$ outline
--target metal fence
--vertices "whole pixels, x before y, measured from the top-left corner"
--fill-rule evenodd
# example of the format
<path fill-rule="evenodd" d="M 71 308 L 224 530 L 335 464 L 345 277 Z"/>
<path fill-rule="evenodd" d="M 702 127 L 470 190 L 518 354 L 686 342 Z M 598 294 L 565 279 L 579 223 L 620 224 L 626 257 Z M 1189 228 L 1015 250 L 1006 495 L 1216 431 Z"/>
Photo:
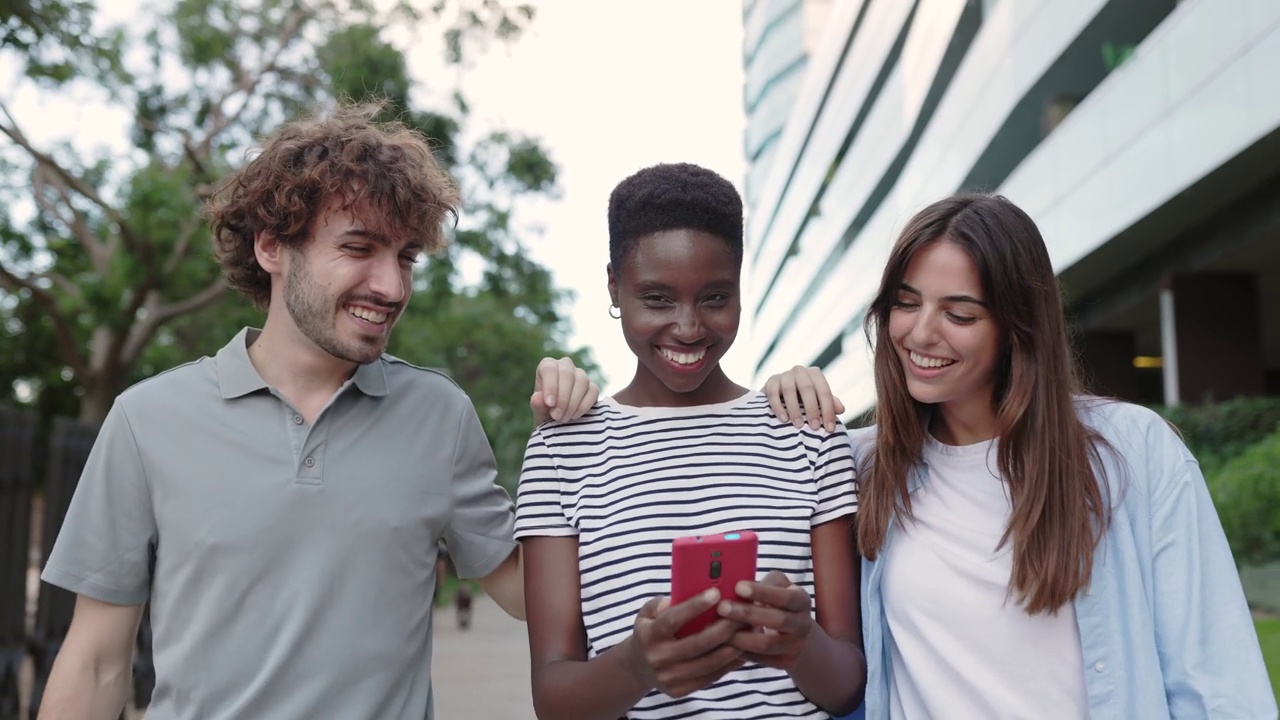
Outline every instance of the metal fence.
<path fill-rule="evenodd" d="M 28 610 L 28 584 L 50 553 L 98 431 L 96 427 L 65 418 L 55 418 L 46 432 L 42 434 L 38 416 L 30 410 L 0 406 L 0 720 L 18 720 L 21 668 L 29 657 L 34 670 L 28 717 L 36 718 L 46 681 L 70 625 L 75 598 L 70 592 L 39 582 L 34 617 Z M 134 704 L 140 708 L 148 704 L 154 683 L 154 670 L 151 662 L 149 621 L 144 615 L 134 666 Z M 36 467 L 46 468 L 43 486 L 37 482 Z M 43 508 L 40 517 L 35 517 L 36 508 Z"/>

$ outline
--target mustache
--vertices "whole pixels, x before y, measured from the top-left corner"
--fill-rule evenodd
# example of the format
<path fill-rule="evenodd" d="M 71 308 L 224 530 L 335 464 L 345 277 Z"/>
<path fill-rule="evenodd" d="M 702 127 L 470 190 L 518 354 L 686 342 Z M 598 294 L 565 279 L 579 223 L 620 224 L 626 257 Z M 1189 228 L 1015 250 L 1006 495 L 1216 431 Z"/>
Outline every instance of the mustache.
<path fill-rule="evenodd" d="M 360 303 L 369 305 L 375 307 L 379 312 L 392 313 L 397 312 L 404 307 L 404 303 L 389 303 L 384 299 L 375 296 L 367 295 L 361 295 L 357 296 L 349 296 L 345 299 L 347 303 Z"/>

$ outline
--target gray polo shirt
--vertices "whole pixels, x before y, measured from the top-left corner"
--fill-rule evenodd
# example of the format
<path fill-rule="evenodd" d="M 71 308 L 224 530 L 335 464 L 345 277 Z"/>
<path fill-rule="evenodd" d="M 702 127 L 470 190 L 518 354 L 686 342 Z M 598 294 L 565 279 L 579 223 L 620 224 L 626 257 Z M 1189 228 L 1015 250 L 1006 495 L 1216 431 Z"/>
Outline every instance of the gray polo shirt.
<path fill-rule="evenodd" d="M 489 574 L 514 550 L 512 501 L 497 484 L 493 455 L 469 399 L 445 376 L 387 356 L 359 368 L 310 427 L 253 368 L 246 349 L 257 331 L 245 330 L 218 353 L 136 384 L 117 399 L 101 430 L 42 578 L 50 583 L 104 602 L 129 605 L 151 600 L 157 682 L 147 720 L 431 718 L 431 621 L 437 540 L 443 538 L 461 575 L 474 578 Z"/>

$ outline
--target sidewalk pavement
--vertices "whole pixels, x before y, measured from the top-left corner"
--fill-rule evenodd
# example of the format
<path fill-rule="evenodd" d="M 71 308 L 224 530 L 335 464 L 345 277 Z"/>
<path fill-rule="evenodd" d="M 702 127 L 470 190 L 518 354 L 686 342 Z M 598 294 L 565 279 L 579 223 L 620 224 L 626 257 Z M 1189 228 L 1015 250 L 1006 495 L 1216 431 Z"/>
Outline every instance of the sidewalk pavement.
<path fill-rule="evenodd" d="M 530 669 L 525 625 L 509 617 L 487 596 L 479 594 L 475 598 L 471 627 L 465 631 L 457 628 L 453 606 L 446 606 L 435 610 L 432 676 L 436 720 L 536 720 L 532 705 L 529 675 Z"/>

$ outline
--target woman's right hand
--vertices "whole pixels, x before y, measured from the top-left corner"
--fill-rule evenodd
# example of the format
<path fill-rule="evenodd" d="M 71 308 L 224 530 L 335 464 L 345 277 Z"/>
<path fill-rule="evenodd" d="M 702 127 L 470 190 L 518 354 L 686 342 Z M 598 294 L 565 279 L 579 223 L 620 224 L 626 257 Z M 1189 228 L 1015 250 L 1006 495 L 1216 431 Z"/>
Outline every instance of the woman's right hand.
<path fill-rule="evenodd" d="M 722 597 L 717 590 L 712 589 L 672 607 L 667 597 L 651 599 L 643 606 L 637 617 L 631 640 L 631 657 L 634 668 L 645 686 L 654 688 L 673 698 L 679 698 L 711 685 L 729 672 L 744 665 L 741 651 L 727 643 L 743 626 L 739 623 L 720 618 L 697 633 L 681 638 L 676 637 L 677 630 L 701 613 L 716 606 Z"/>
<path fill-rule="evenodd" d="M 845 412 L 844 404 L 832 394 L 831 388 L 821 370 L 815 367 L 797 366 L 788 371 L 770 376 L 763 389 L 774 413 L 780 420 L 792 422 L 799 429 L 806 421 L 813 430 L 823 427 L 829 432 L 834 432 L 839 415 Z"/>

